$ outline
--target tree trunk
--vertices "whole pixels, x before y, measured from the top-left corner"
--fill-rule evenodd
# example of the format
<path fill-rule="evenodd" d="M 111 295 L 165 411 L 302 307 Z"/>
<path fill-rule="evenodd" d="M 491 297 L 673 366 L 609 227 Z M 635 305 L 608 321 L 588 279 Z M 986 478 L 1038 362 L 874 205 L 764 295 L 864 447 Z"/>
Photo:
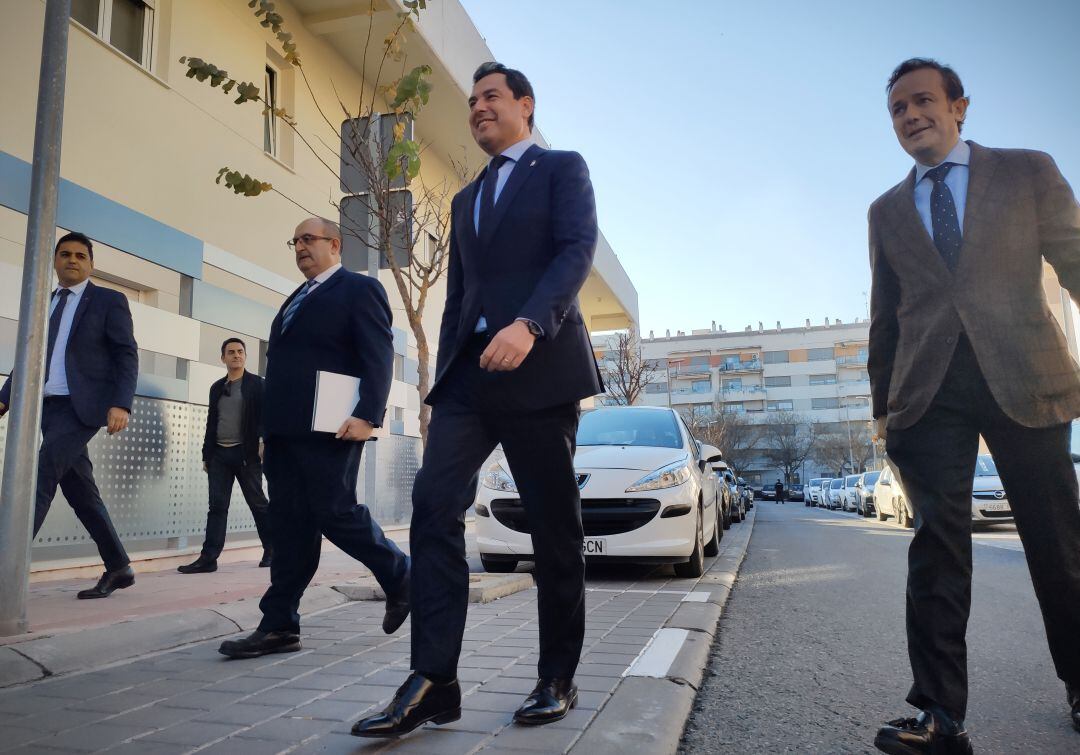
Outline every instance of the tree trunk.
<path fill-rule="evenodd" d="M 410 322 L 417 344 L 418 381 L 417 388 L 420 402 L 419 415 L 419 421 L 422 444 L 426 448 L 431 409 L 425 402 L 430 388 L 431 377 L 430 372 L 430 350 L 426 334 L 423 328 L 421 312 L 416 312 L 415 322 L 410 318 Z"/>

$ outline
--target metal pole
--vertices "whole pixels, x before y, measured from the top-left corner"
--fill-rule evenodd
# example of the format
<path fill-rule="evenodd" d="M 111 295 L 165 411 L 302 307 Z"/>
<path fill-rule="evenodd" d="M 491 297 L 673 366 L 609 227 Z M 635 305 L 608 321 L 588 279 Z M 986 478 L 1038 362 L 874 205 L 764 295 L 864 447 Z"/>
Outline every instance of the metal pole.
<path fill-rule="evenodd" d="M 36 488 L 38 443 L 45 354 L 45 339 L 49 289 L 52 283 L 51 265 L 59 180 L 69 21 L 71 0 L 46 0 L 28 217 L 15 362 L 13 370 L 10 415 L 0 500 L 0 637 L 27 632 L 26 606 L 31 550 L 31 509 Z"/>

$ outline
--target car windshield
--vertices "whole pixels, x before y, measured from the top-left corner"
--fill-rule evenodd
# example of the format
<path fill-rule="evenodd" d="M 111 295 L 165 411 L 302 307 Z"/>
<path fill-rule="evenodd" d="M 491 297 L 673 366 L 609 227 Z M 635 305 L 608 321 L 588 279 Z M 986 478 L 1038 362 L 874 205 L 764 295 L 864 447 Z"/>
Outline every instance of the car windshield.
<path fill-rule="evenodd" d="M 850 475 L 845 478 L 847 486 L 851 486 L 855 484 L 859 477 L 859 475 Z"/>
<path fill-rule="evenodd" d="M 991 456 L 987 455 L 979 455 L 977 459 L 976 470 L 975 475 L 979 477 L 984 476 L 997 476 L 998 472 L 995 464 Z"/>
<path fill-rule="evenodd" d="M 881 473 L 878 471 L 867 473 L 864 479 L 864 484 L 870 485 L 876 483 L 879 478 Z"/>
<path fill-rule="evenodd" d="M 839 489 L 843 486 L 844 480 L 843 478 L 838 478 L 831 481 L 830 488 L 833 489 Z"/>
<path fill-rule="evenodd" d="M 608 445 L 682 448 L 682 439 L 674 416 L 670 411 L 633 408 L 601 408 L 584 413 L 581 417 L 577 435 L 577 446 L 601 446 Z"/>

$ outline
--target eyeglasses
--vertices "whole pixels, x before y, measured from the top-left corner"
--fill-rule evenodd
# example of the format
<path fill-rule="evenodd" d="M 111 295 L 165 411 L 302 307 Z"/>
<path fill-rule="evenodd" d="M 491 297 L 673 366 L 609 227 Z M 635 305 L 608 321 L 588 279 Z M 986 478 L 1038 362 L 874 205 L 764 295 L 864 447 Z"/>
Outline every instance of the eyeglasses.
<path fill-rule="evenodd" d="M 315 240 L 323 240 L 330 241 L 334 239 L 328 237 L 312 235 L 313 234 L 303 234 L 303 235 L 293 238 L 285 242 L 290 249 L 294 249 L 299 243 L 306 247 L 311 245 Z"/>

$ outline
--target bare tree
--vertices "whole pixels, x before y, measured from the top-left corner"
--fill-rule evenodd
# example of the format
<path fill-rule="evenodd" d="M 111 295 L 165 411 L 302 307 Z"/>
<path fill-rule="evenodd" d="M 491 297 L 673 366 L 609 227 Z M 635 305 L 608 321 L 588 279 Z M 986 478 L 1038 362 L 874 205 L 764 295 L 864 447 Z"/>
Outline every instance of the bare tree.
<path fill-rule="evenodd" d="M 704 424 L 699 431 L 697 437 L 704 442 L 715 446 L 721 450 L 725 460 L 737 475 L 741 475 L 761 453 L 759 444 L 763 436 L 763 426 L 749 421 L 745 415 L 733 412 L 725 412 L 721 410 L 714 414 L 711 421 Z"/>
<path fill-rule="evenodd" d="M 841 476 L 851 472 L 845 471 L 850 469 L 850 446 L 846 432 L 831 432 L 818 435 L 815 441 L 811 457 L 831 474 Z"/>
<path fill-rule="evenodd" d="M 809 456 L 814 446 L 815 434 L 815 426 L 800 415 L 790 412 L 779 412 L 772 421 L 764 426 L 764 452 L 784 473 L 785 483 L 790 484 L 796 472 Z"/>
<path fill-rule="evenodd" d="M 405 41 L 421 11 L 426 9 L 426 0 L 403 0 L 405 11 L 392 14 L 374 0 L 366 1 L 367 32 L 364 36 L 358 100 L 351 106 L 338 94 L 333 107 L 325 107 L 316 98 L 291 33 L 285 30 L 285 20 L 270 0 L 248 0 L 256 20 L 275 35 L 286 61 L 299 73 L 321 121 L 301 131 L 293 115 L 278 106 L 251 81 L 238 81 L 210 62 L 189 55 L 179 59 L 188 67 L 186 75 L 236 97 L 235 104 L 258 103 L 281 127 L 290 129 L 352 202 L 352 208 L 330 200 L 344 235 L 376 253 L 381 265 L 389 268 L 404 306 L 406 319 L 417 343 L 418 381 L 421 437 L 426 442 L 430 410 L 423 401 L 430 387 L 431 355 L 428 336 L 423 327 L 423 316 L 431 289 L 446 273 L 449 244 L 449 200 L 473 175 L 465 161 L 446 156 L 452 175 L 437 185 L 427 185 L 420 176 L 421 158 L 428 146 L 411 138 L 412 121 L 429 101 L 432 69 L 426 62 L 408 69 Z M 250 197 L 273 191 L 314 217 L 324 213 L 307 208 L 264 181 L 227 166 L 219 169 L 216 181 L 239 195 Z M 387 20 L 393 15 L 388 35 L 376 32 L 376 18 Z M 340 110 L 345 120 L 338 123 L 327 114 Z"/>
<path fill-rule="evenodd" d="M 619 405 L 634 405 L 645 390 L 646 386 L 652 382 L 659 372 L 659 361 L 642 358 L 638 331 L 632 326 L 626 331 L 621 331 L 609 338 L 601 370 L 609 396 Z"/>

